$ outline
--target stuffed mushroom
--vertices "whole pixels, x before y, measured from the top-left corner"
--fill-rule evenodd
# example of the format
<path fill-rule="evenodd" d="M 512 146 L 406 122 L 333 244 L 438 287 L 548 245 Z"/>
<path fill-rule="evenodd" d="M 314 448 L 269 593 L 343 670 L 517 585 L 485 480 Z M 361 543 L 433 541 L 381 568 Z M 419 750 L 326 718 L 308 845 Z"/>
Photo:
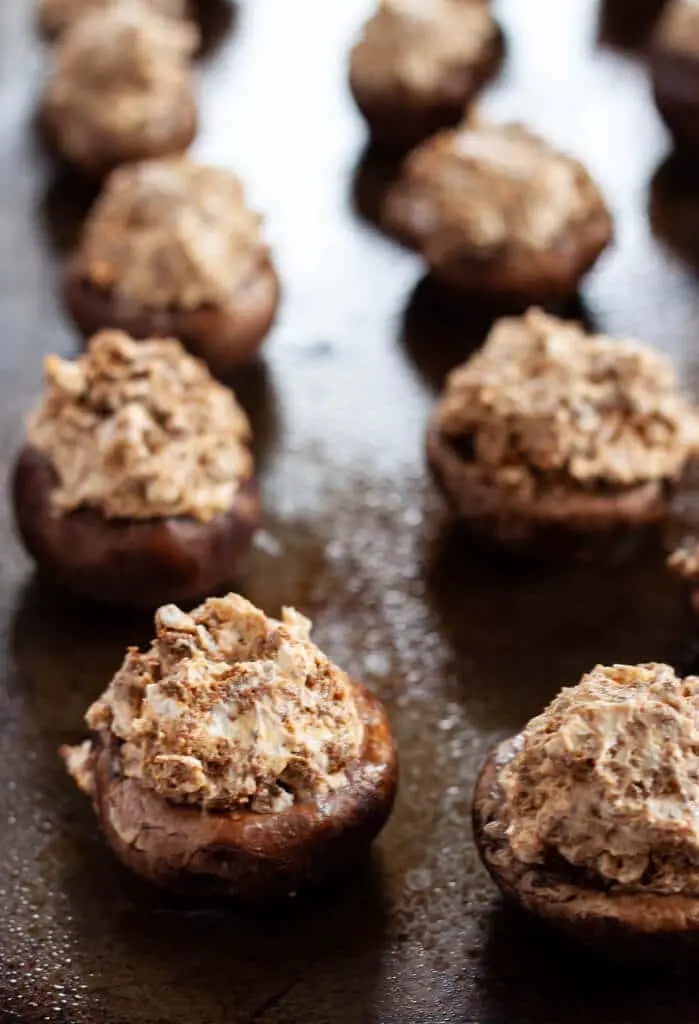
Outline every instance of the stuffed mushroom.
<path fill-rule="evenodd" d="M 330 661 L 310 638 L 311 623 L 292 609 L 283 609 L 281 620 L 273 620 L 237 594 L 210 599 L 189 614 L 170 604 L 156 612 L 156 637 L 148 651 L 130 650 L 108 688 L 86 713 L 91 737 L 78 747 L 62 749 L 71 776 L 90 797 L 108 843 L 126 866 L 150 881 L 176 891 L 258 902 L 288 896 L 331 876 L 360 857 L 388 819 L 396 791 L 397 757 L 386 714 L 378 700 Z"/>
<path fill-rule="evenodd" d="M 249 421 L 231 391 L 213 379 L 203 363 L 188 355 L 176 340 L 161 339 L 136 341 L 121 332 L 104 331 L 92 338 L 84 355 L 72 362 L 51 355 L 46 362 L 46 392 L 29 420 L 26 441 L 15 466 L 13 492 L 15 516 L 21 539 L 42 570 L 67 589 L 95 600 L 151 608 L 167 600 L 192 600 L 227 587 L 236 576 L 259 519 L 260 508 L 251 450 Z"/>

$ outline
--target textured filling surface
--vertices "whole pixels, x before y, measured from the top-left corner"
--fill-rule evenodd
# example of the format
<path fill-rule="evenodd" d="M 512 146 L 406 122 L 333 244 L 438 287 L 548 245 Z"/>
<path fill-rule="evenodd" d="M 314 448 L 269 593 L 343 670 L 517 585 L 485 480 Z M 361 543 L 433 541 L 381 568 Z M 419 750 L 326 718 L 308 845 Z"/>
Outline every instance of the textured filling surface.
<path fill-rule="evenodd" d="M 102 10 L 121 5 L 124 0 L 40 0 L 38 7 L 39 17 L 43 30 L 52 35 L 60 34 L 78 18 L 93 11 Z M 187 0 L 133 0 L 167 17 L 182 19 L 188 16 L 188 7 Z"/>
<path fill-rule="evenodd" d="M 366 24 L 361 38 L 351 53 L 351 73 L 353 82 L 365 92 L 376 93 L 379 97 L 387 93 L 407 93 L 419 96 L 431 94 L 449 85 L 451 74 L 480 64 L 489 53 L 498 35 L 498 27 L 487 5 L 477 0 L 382 0 L 375 14 Z"/>
<path fill-rule="evenodd" d="M 406 203 L 406 215 L 418 234 L 428 262 L 438 265 L 462 258 L 477 260 L 493 259 L 514 252 L 520 253 L 549 251 L 571 232 L 581 229 L 595 218 L 609 218 L 602 197 L 583 165 L 568 155 L 559 152 L 520 124 L 500 125 L 480 122 L 441 132 L 417 147 L 404 162 L 399 181 L 388 194 L 389 205 L 398 196 Z"/>
<path fill-rule="evenodd" d="M 167 338 L 137 342 L 119 331 L 102 331 L 91 340 L 86 353 L 73 362 L 49 355 L 45 364 L 46 392 L 29 420 L 27 443 L 47 457 L 58 477 L 51 496 L 56 515 L 82 508 L 96 508 L 109 518 L 137 519 L 182 515 L 206 521 L 231 508 L 242 483 L 252 475 L 253 463 L 247 444 L 251 435 L 248 420 L 231 391 L 214 380 L 203 363 L 187 354 L 179 342 Z"/>
<path fill-rule="evenodd" d="M 607 485 L 622 488 L 650 481 L 675 479 L 699 446 L 699 412 L 677 388 L 674 371 L 668 360 L 651 348 L 634 341 L 587 334 L 577 323 L 562 321 L 533 308 L 521 318 L 504 318 L 496 323 L 482 349 L 450 374 L 435 417 L 442 436 L 453 441 L 467 437 L 472 445 L 475 460 L 497 486 L 517 492 L 522 498 L 535 497 L 538 486 L 559 484 L 594 488 Z"/>
<path fill-rule="evenodd" d="M 95 145 L 95 135 L 119 137 L 134 135 L 156 146 L 168 139 L 179 125 L 185 100 L 191 101 L 191 83 L 190 60 L 199 43 L 199 31 L 192 22 L 167 17 L 140 0 L 122 0 L 124 2 L 89 11 L 75 21 L 65 32 L 55 48 L 55 64 L 44 100 L 45 112 L 59 124 L 62 149 L 76 158 L 91 156 Z"/>
<path fill-rule="evenodd" d="M 263 813 L 283 810 L 296 802 L 315 800 L 347 784 L 346 769 L 359 758 L 363 742 L 363 728 L 349 679 L 310 639 L 311 623 L 292 609 L 283 609 L 281 622 L 271 618 L 241 597 L 233 594 L 211 599 L 188 614 L 171 604 L 156 612 L 156 639 L 145 653 L 132 648 L 104 694 L 89 709 L 86 719 L 90 729 L 119 739 L 122 773 L 169 800 L 215 810 L 248 809 Z M 79 786 L 89 792 L 91 747 L 84 745 L 65 752 L 67 765 Z"/>
<path fill-rule="evenodd" d="M 113 294 L 117 299 L 147 307 L 171 307 L 187 309 L 227 304 L 237 288 L 245 283 L 268 256 L 268 249 L 261 235 L 261 217 L 246 207 L 241 182 L 227 171 L 181 159 L 144 161 L 117 169 L 111 175 L 85 225 L 80 253 L 80 269 L 90 283 Z"/>
<path fill-rule="evenodd" d="M 554 855 L 609 885 L 638 887 L 660 893 L 699 893 L 699 677 L 679 678 L 670 666 L 654 664 L 598 666 L 575 686 L 563 690 L 542 714 L 532 720 L 520 735 L 517 755 L 500 771 L 499 781 L 503 799 L 497 822 L 486 827 L 494 834 L 506 840 L 514 856 L 526 864 L 544 864 Z"/>

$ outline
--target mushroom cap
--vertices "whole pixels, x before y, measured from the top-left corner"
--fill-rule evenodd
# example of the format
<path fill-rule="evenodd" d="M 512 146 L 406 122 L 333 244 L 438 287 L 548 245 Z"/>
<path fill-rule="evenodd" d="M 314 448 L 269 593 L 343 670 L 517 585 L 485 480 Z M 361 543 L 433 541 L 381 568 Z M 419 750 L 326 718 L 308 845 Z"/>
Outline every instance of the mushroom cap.
<path fill-rule="evenodd" d="M 19 454 L 14 470 L 13 499 L 16 524 L 26 549 L 44 571 L 69 591 L 98 601 L 148 609 L 167 602 L 194 600 L 202 595 L 222 590 L 234 578 L 248 549 L 260 516 L 260 498 L 254 477 L 242 483 L 231 509 L 205 522 L 182 516 L 135 520 L 108 519 L 97 509 L 82 509 L 63 515 L 55 515 L 50 498 L 56 477 L 50 461 L 34 448 L 26 445 Z"/>
<path fill-rule="evenodd" d="M 265 260 L 252 277 L 231 296 L 227 305 L 220 307 L 209 306 L 190 310 L 172 308 L 164 309 L 148 309 L 136 306 L 122 308 L 110 293 L 93 286 L 84 276 L 79 253 L 69 266 L 63 291 L 66 308 L 83 336 L 88 338 L 100 328 L 111 327 L 123 330 L 134 338 L 176 337 L 196 356 L 204 360 L 214 375 L 223 376 L 252 360 L 273 324 L 279 303 L 281 287 L 277 273 L 270 259 Z"/>
<path fill-rule="evenodd" d="M 352 683 L 365 729 L 365 739 L 359 762 L 347 769 L 348 784 L 316 801 L 297 803 L 279 812 L 259 813 L 247 810 L 203 813 L 200 808 L 170 803 L 121 773 L 118 739 L 97 734 L 93 738 L 93 803 L 107 840 L 123 864 L 151 882 L 175 891 L 197 895 L 232 897 L 240 901 L 256 903 L 291 895 L 340 871 L 364 853 L 391 813 L 397 787 L 398 760 L 386 713 L 381 703 L 360 684 Z"/>
<path fill-rule="evenodd" d="M 434 417 L 428 428 L 426 443 L 429 466 L 436 483 L 455 514 L 476 534 L 497 544 L 524 554 L 549 560 L 561 557 L 590 558 L 602 553 L 620 541 L 662 521 L 667 515 L 670 486 L 664 481 L 644 482 L 635 487 L 613 491 L 559 490 L 543 496 L 535 502 L 521 503 L 493 485 L 476 462 L 466 460 L 442 434 Z"/>
<path fill-rule="evenodd" d="M 619 959 L 637 959 L 679 967 L 699 955 L 699 898 L 680 894 L 667 895 L 592 884 L 590 878 L 561 859 L 555 863 L 540 865 L 526 864 L 515 857 L 506 840 L 493 837 L 485 826 L 496 819 L 503 799 L 499 786 L 499 773 L 517 753 L 517 737 L 512 737 L 498 745 L 487 757 L 476 783 L 473 808 L 473 831 L 479 854 L 487 870 L 504 895 L 532 914 L 551 924 L 571 937 Z"/>

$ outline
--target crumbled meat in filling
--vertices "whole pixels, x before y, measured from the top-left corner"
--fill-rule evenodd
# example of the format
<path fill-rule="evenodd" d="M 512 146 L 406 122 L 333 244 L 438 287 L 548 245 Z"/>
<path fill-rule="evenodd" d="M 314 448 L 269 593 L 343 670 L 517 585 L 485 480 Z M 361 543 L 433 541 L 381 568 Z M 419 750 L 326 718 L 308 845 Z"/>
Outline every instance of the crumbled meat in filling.
<path fill-rule="evenodd" d="M 678 390 L 671 364 L 655 350 L 633 341 L 586 334 L 581 327 L 532 309 L 523 317 L 498 320 L 482 349 L 450 374 L 435 417 L 442 436 L 448 439 L 471 438 L 475 460 L 498 486 L 533 497 L 538 486 L 554 482 L 583 487 L 612 486 L 622 488 L 649 481 L 672 479 L 679 475 L 688 459 L 699 451 L 699 411 Z"/>
<path fill-rule="evenodd" d="M 487 5 L 477 0 L 382 0 L 376 13 L 365 26 L 363 35 L 351 53 L 351 76 L 357 86 L 380 95 L 390 92 L 408 92 L 418 95 L 429 94 L 449 86 L 451 75 L 479 64 L 489 53 L 498 35 L 498 29 Z"/>
<path fill-rule="evenodd" d="M 542 714 L 532 720 L 521 733 L 519 752 L 502 768 L 499 779 L 503 800 L 498 822 L 489 827 L 496 836 L 506 839 L 513 854 L 525 864 L 542 864 L 556 855 L 612 885 L 641 887 L 659 893 L 699 892 L 699 677 L 678 678 L 670 667 L 658 663 L 633 666 L 595 667 L 577 686 L 563 690 Z"/>
<path fill-rule="evenodd" d="M 261 218 L 246 207 L 241 182 L 223 169 L 197 164 L 185 158 L 147 161 L 123 167 L 113 172 L 87 221 L 77 266 L 92 286 L 109 290 L 115 299 L 150 307 L 174 307 L 188 309 L 229 303 L 236 289 L 245 283 L 268 256 L 268 250 L 261 234 Z"/>
<path fill-rule="evenodd" d="M 280 811 L 296 802 L 316 799 L 347 784 L 346 769 L 359 758 L 363 742 L 363 728 L 349 679 L 310 640 L 311 623 L 292 609 L 284 609 L 281 622 L 270 618 L 240 596 L 230 594 L 224 598 L 212 598 L 187 615 L 174 605 L 163 606 L 156 614 L 157 636 L 148 652 L 130 651 L 105 693 L 87 712 L 89 729 L 115 736 L 120 742 L 122 773 L 167 799 L 215 810 L 247 808 L 257 812 Z"/>
<path fill-rule="evenodd" d="M 124 0 L 39 0 L 39 17 L 43 30 L 53 36 L 62 32 L 72 24 L 78 17 L 82 17 L 87 13 L 123 4 Z M 165 16 L 180 19 L 185 18 L 188 13 L 188 7 L 187 0 L 139 0 L 146 6 Z"/>
<path fill-rule="evenodd" d="M 250 435 L 249 422 L 230 390 L 213 380 L 204 364 L 187 354 L 178 341 L 160 339 L 138 342 L 118 331 L 102 331 L 91 340 L 86 354 L 71 362 L 50 355 L 45 362 L 46 393 L 29 421 L 28 444 L 48 458 L 58 478 L 51 497 L 57 515 L 81 508 L 99 508 L 105 516 L 132 519 L 184 515 L 204 521 L 231 508 L 241 485 L 252 473 L 252 458 L 246 444 Z"/>
<path fill-rule="evenodd" d="M 465 123 L 457 129 L 440 132 L 415 149 L 404 163 L 400 178 L 387 195 L 388 208 L 398 200 L 406 204 L 407 215 L 421 239 L 421 247 L 430 265 L 439 266 L 464 258 L 485 260 L 509 253 L 546 252 L 555 247 L 563 237 L 600 218 L 609 219 L 604 202 L 584 167 L 576 160 L 551 148 L 545 141 L 518 124 Z"/>
<path fill-rule="evenodd" d="M 169 138 L 180 121 L 185 100 L 190 101 L 192 90 L 190 60 L 198 44 L 198 31 L 192 22 L 166 17 L 140 2 L 125 2 L 89 12 L 75 21 L 64 33 L 55 49 L 55 64 L 44 101 L 45 114 L 60 125 L 61 145 L 74 158 L 90 156 L 100 137 L 141 136 L 155 146 Z"/>
<path fill-rule="evenodd" d="M 699 3 L 695 0 L 671 0 L 665 6 L 654 32 L 653 40 L 654 46 L 673 52 L 682 57 L 699 58 Z"/>

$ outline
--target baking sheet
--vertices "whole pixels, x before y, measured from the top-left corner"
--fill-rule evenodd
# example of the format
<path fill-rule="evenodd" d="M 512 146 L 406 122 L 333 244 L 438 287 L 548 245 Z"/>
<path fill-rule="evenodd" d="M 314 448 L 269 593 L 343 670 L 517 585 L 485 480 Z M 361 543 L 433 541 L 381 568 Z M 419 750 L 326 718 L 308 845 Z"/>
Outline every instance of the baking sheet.
<path fill-rule="evenodd" d="M 595 662 L 667 659 L 686 668 L 696 647 L 683 595 L 652 545 L 631 562 L 581 568 L 520 569 L 481 554 L 450 530 L 423 468 L 423 427 L 446 371 L 482 341 L 488 323 L 445 311 L 423 278 L 419 259 L 384 237 L 370 220 L 386 170 L 364 152 L 364 130 L 346 89 L 346 53 L 370 3 L 360 0 L 250 0 L 236 12 L 218 0 L 201 0 L 208 7 L 209 49 L 201 64 L 202 132 L 195 152 L 241 173 L 253 204 L 264 211 L 285 287 L 284 307 L 262 364 L 234 381 L 255 425 L 266 509 L 264 531 L 244 583 L 245 593 L 271 613 L 290 602 L 315 618 L 317 642 L 339 663 L 374 688 L 388 706 L 402 755 L 401 790 L 395 813 L 368 863 L 330 889 L 260 916 L 183 903 L 147 888 L 120 868 L 102 842 L 90 809 L 64 774 L 56 749 L 82 735 L 81 715 L 117 667 L 126 644 L 148 641 L 150 622 L 73 603 L 38 580 L 14 538 L 5 502 L 0 516 L 0 1020 L 147 1024 L 511 1022 L 696 1022 L 696 988 L 605 964 L 552 937 L 503 907 L 474 855 L 469 820 L 472 784 L 484 753 Z M 699 188 L 669 157 L 668 139 L 653 110 L 643 63 L 622 47 L 637 40 L 654 3 L 505 0 L 495 5 L 508 37 L 508 61 L 483 104 L 499 117 L 521 117 L 590 164 L 617 217 L 617 240 L 567 311 L 606 331 L 641 336 L 675 357 L 686 386 L 698 394 L 699 288 L 695 278 Z M 59 268 L 92 197 L 49 163 L 38 149 L 31 123 L 47 55 L 34 38 L 30 0 L 4 0 L 0 10 L 0 458 L 6 472 L 22 435 L 22 417 L 40 386 L 42 355 L 74 353 L 79 345 L 56 300 Z"/>

